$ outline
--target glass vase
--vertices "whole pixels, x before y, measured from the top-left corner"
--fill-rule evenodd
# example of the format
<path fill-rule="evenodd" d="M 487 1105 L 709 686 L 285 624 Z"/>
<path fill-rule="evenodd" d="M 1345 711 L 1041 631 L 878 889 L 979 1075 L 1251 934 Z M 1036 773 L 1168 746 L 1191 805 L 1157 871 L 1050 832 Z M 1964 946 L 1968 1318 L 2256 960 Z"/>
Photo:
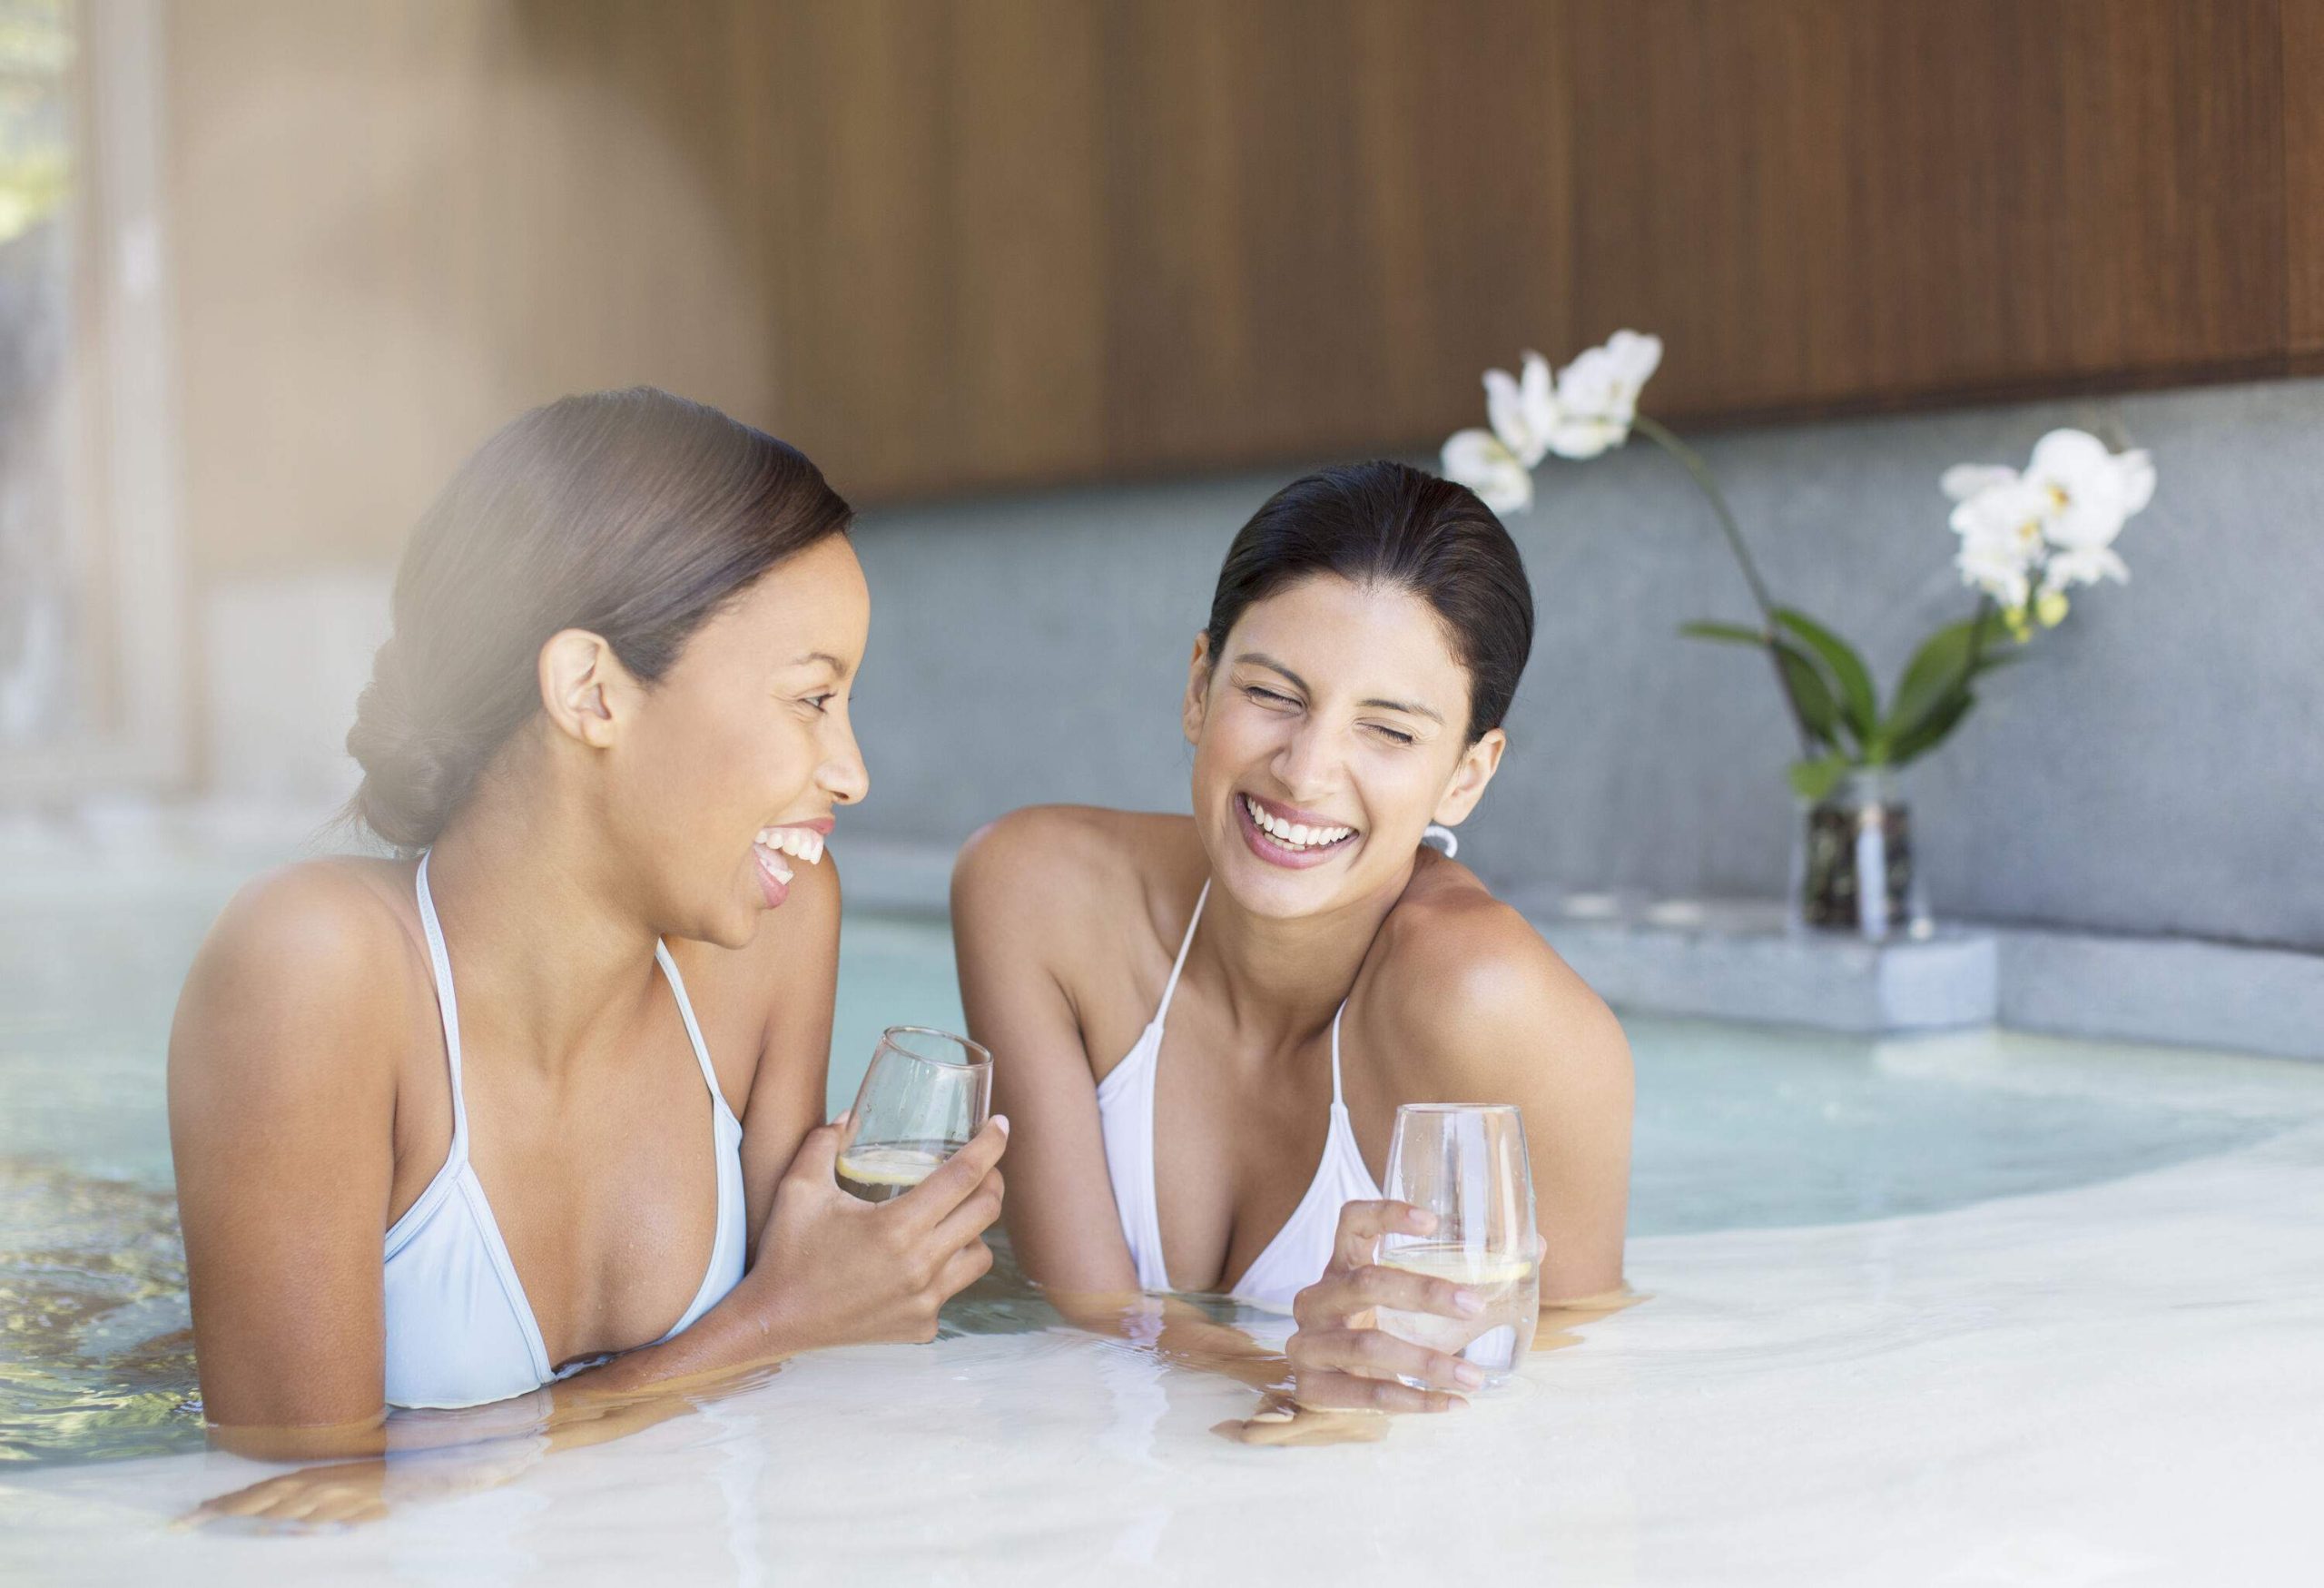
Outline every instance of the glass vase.
<path fill-rule="evenodd" d="M 1789 893 L 1792 922 L 1800 928 L 1849 932 L 1876 942 L 1896 936 L 1926 937 L 1932 925 L 1915 865 L 1910 806 L 1895 770 L 1863 766 L 1846 772 L 1823 799 L 1802 804 L 1795 832 Z"/>

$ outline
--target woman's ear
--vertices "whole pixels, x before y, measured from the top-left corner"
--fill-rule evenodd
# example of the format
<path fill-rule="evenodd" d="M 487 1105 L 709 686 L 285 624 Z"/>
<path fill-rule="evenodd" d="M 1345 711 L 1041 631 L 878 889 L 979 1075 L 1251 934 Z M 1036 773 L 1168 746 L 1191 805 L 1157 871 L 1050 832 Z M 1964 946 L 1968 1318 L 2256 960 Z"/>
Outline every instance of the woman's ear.
<path fill-rule="evenodd" d="M 1464 750 L 1432 819 L 1437 824 L 1449 827 L 1458 825 L 1475 807 L 1498 768 L 1506 745 L 1505 732 L 1497 727 L 1488 731 Z"/>
<path fill-rule="evenodd" d="M 565 629 L 552 636 L 542 646 L 537 658 L 537 677 L 544 713 L 556 730 L 578 743 L 593 748 L 608 748 L 617 740 L 637 691 L 635 681 L 602 636 L 583 629 Z"/>
<path fill-rule="evenodd" d="M 1190 745 L 1197 741 L 1206 717 L 1211 675 L 1208 635 L 1198 633 L 1194 641 L 1186 694 L 1182 707 L 1182 729 L 1187 741 Z"/>

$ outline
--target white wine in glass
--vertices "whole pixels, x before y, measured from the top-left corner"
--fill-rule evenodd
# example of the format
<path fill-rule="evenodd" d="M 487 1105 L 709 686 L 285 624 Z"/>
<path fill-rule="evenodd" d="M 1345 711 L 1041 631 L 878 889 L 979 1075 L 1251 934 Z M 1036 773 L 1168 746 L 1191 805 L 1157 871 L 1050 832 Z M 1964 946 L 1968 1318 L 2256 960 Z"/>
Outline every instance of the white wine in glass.
<path fill-rule="evenodd" d="M 929 1028 L 896 1025 L 884 1031 L 862 1083 L 840 1145 L 836 1175 L 840 1187 L 865 1202 L 884 1202 L 909 1191 L 970 1140 L 989 1117 L 991 1060 L 988 1050 L 968 1039 Z"/>
<path fill-rule="evenodd" d="M 1484 1305 L 1477 1316 L 1462 1317 L 1382 1307 L 1376 1327 L 1397 1337 L 1462 1357 L 1482 1373 L 1489 1386 L 1506 1381 L 1531 1346 L 1539 1317 L 1538 1253 L 1529 1157 L 1520 1111 L 1511 1105 L 1417 1104 L 1398 1109 L 1384 1194 L 1437 1214 L 1437 1228 L 1430 1237 L 1384 1236 L 1376 1262 L 1448 1281 L 1475 1292 Z"/>

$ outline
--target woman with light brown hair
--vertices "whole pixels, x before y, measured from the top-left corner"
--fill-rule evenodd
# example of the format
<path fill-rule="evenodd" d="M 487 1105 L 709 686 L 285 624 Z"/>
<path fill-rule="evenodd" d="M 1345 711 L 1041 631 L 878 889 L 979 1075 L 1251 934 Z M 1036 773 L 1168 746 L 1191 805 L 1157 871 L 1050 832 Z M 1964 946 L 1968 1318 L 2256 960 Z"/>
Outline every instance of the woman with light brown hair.
<path fill-rule="evenodd" d="M 348 743 L 365 773 L 354 812 L 399 855 L 296 863 L 244 888 L 212 930 L 184 987 L 170 1048 L 171 1118 L 205 1415 L 228 1445 L 276 1455 L 359 1455 L 461 1433 L 388 1427 L 389 1406 L 464 1406 L 533 1395 L 525 1415 L 554 1438 L 576 1436 L 638 1391 L 846 1341 L 931 1339 L 940 1303 L 986 1270 L 1006 1122 L 997 1122 L 914 1191 L 874 1208 L 834 1184 L 835 1129 L 822 1124 L 838 942 L 839 885 L 822 850 L 835 814 L 868 789 L 847 706 L 868 634 L 868 592 L 846 533 L 852 511 L 795 449 L 705 407 L 645 390 L 565 399 L 515 419 L 461 468 L 415 532 L 395 587 L 394 624 Z M 376 1507 L 378 1463 L 330 1468 L 320 1484 L 249 1491 L 229 1508 L 324 1520 Z"/>

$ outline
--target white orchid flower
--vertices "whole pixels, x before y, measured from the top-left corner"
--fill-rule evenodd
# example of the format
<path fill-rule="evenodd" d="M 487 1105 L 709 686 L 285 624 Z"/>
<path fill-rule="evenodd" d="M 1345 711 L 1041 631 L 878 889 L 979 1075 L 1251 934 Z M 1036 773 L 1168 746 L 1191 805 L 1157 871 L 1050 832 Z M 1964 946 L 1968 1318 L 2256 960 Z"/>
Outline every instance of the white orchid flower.
<path fill-rule="evenodd" d="M 1975 586 L 2008 609 L 2023 608 L 2030 593 L 2033 572 L 2045 554 L 2044 528 L 2050 498 L 2040 486 L 2014 475 L 1998 480 L 1956 506 L 1949 522 L 1963 542 L 1955 560 L 1965 583 Z"/>
<path fill-rule="evenodd" d="M 1558 420 L 1558 408 L 1550 364 L 1540 353 L 1528 350 L 1524 355 L 1519 379 L 1500 369 L 1489 370 L 1484 376 L 1489 420 L 1493 434 L 1521 466 L 1530 469 L 1540 462 L 1549 448 L 1551 434 Z"/>
<path fill-rule="evenodd" d="M 2045 592 L 2056 592 L 2073 586 L 2095 584 L 2104 577 L 2127 584 L 2130 573 L 2120 557 L 2109 547 L 2059 549 L 2051 554 L 2043 572 L 2043 587 Z"/>
<path fill-rule="evenodd" d="M 2022 610 L 2033 589 L 2027 566 L 2006 543 L 1996 541 L 1973 541 L 1965 543 L 1955 560 L 1965 583 L 1978 588 L 2007 611 Z"/>
<path fill-rule="evenodd" d="M 2047 497 L 2044 534 L 2051 544 L 2070 552 L 2102 551 L 2111 547 L 2127 519 L 2149 505 L 2156 480 L 2150 455 L 2140 449 L 2114 455 L 2095 437 L 2078 429 L 2062 429 L 2044 435 L 2035 446 L 2024 479 Z M 2112 567 L 2121 565 L 2109 554 Z"/>
<path fill-rule="evenodd" d="M 1989 487 L 1958 504 L 1950 516 L 1949 524 L 1965 543 L 2005 551 L 2027 567 L 2040 559 L 2045 549 L 2045 532 L 2051 498 L 2042 487 L 2031 479 L 2014 478 Z"/>
<path fill-rule="evenodd" d="M 1443 476 L 1472 490 L 1492 512 L 1504 517 L 1529 509 L 1534 498 L 1531 470 L 1493 431 L 1472 428 L 1454 433 L 1443 445 L 1441 459 Z"/>
<path fill-rule="evenodd" d="M 1659 337 L 1619 330 L 1605 345 L 1584 350 L 1558 377 L 1555 393 L 1557 419 L 1548 436 L 1548 449 L 1568 459 L 1588 459 L 1627 440 L 1642 388 L 1659 367 L 1663 349 Z"/>
<path fill-rule="evenodd" d="M 1946 497 L 1956 502 L 1965 501 L 1996 486 L 2014 483 L 2019 478 L 2018 471 L 2006 466 L 1964 463 L 1946 469 L 1940 478 L 1940 488 Z"/>

